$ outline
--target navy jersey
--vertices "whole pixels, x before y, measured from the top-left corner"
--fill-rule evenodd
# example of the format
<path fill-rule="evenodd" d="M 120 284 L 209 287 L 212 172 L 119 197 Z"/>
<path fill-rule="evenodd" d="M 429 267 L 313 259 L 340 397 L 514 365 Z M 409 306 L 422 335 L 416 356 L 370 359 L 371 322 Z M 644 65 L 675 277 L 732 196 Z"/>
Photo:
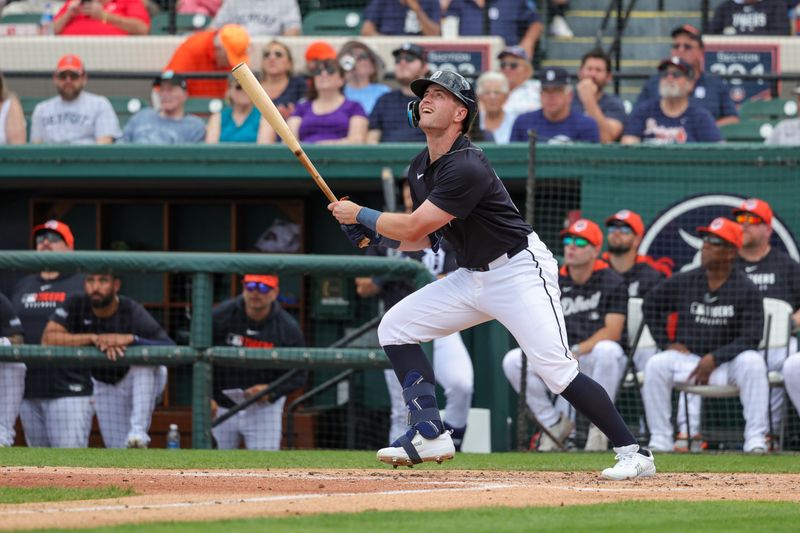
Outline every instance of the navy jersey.
<path fill-rule="evenodd" d="M 416 14 L 410 9 L 401 4 L 398 0 L 371 0 L 364 10 L 363 19 L 374 23 L 378 32 L 383 35 L 421 35 L 421 25 Z M 441 16 L 441 8 L 438 0 L 418 0 L 421 8 L 433 22 L 439 23 Z"/>
<path fill-rule="evenodd" d="M 545 118 L 542 110 L 522 114 L 515 120 L 510 137 L 510 142 L 528 142 L 528 130 L 536 130 L 537 138 L 537 143 L 563 143 L 576 142 L 599 143 L 599 130 L 595 120 L 572 108 L 570 114 L 563 120 L 559 122 L 552 122 Z"/>
<path fill-rule="evenodd" d="M 415 95 L 405 95 L 401 90 L 395 90 L 381 96 L 377 101 L 369 117 L 369 130 L 381 130 L 380 142 L 426 142 L 426 137 L 420 128 L 413 128 L 408 124 L 407 115 L 407 103 L 418 99 Z"/>
<path fill-rule="evenodd" d="M 739 115 L 736 106 L 730 95 L 730 86 L 716 74 L 704 71 L 696 81 L 692 95 L 692 99 L 709 111 L 715 120 L 726 117 Z M 657 73 L 649 78 L 643 87 L 636 101 L 635 107 L 649 100 L 659 98 L 659 89 L 660 77 Z"/>
<path fill-rule="evenodd" d="M 427 147 L 410 164 L 408 177 L 414 209 L 418 208 L 426 199 L 455 218 L 439 230 L 452 245 L 456 251 L 457 264 L 461 267 L 474 268 L 481 267 L 525 242 L 532 229 L 524 220 L 511 199 L 506 189 L 481 150 L 462 135 L 454 143 L 449 152 L 431 164 Z"/>
<path fill-rule="evenodd" d="M 277 98 L 273 99 L 273 103 L 277 106 L 295 104 L 304 98 L 305 98 L 308 90 L 308 81 L 302 76 L 290 76 L 288 84 L 286 88 Z"/>
<path fill-rule="evenodd" d="M 17 316 L 10 302 L 5 295 L 0 294 L 0 337 L 10 337 L 23 334 L 22 325 L 20 320 Z"/>
<path fill-rule="evenodd" d="M 714 34 L 737 35 L 789 35 L 789 25 L 788 6 L 786 0 L 761 0 L 751 4 L 745 4 L 740 0 L 728 0 L 717 6 L 708 33 Z"/>
<path fill-rule="evenodd" d="M 762 296 L 779 299 L 788 302 L 795 311 L 800 307 L 800 265 L 784 252 L 773 247 L 767 255 L 758 262 L 750 262 L 740 257 L 737 258 L 737 267 L 744 272 L 751 281 L 761 292 Z"/>
<path fill-rule="evenodd" d="M 141 304 L 120 294 L 117 311 L 109 317 L 98 317 L 93 312 L 90 297 L 85 293 L 69 297 L 63 306 L 57 308 L 51 316 L 50 320 L 62 326 L 71 334 L 85 334 L 89 333 L 98 334 L 132 334 L 155 344 L 170 345 L 174 344 L 154 318 L 147 312 Z M 111 366 L 96 367 L 91 370 L 93 378 L 113 385 L 125 377 L 130 367 L 116 363 Z"/>
<path fill-rule="evenodd" d="M 711 114 L 704 108 L 690 99 L 687 109 L 679 117 L 670 117 L 664 114 L 660 105 L 660 100 L 654 99 L 635 107 L 625 123 L 623 135 L 632 135 L 640 138 L 642 143 L 659 144 L 679 144 L 705 142 L 718 142 L 722 140 L 721 134 Z"/>
<path fill-rule="evenodd" d="M 667 327 L 668 315 L 677 311 L 677 326 L 675 342 L 685 345 L 692 353 L 702 356 L 711 352 L 718 365 L 731 360 L 744 351 L 757 348 L 763 333 L 764 316 L 761 294 L 744 273 L 734 269 L 726 281 L 715 292 L 709 289 L 705 269 L 699 268 L 679 273 L 659 284 L 646 295 L 643 308 L 645 320 L 656 343 L 664 349 L 669 343 Z"/>
<path fill-rule="evenodd" d="M 583 342 L 605 326 L 605 318 L 607 314 L 616 314 L 627 315 L 627 290 L 623 278 L 601 261 L 597 261 L 591 277 L 583 284 L 579 285 L 569 276 L 567 267 L 561 267 L 559 279 L 559 285 L 561 289 L 561 303 L 569 344 Z"/>
<path fill-rule="evenodd" d="M 605 117 L 608 118 L 617 120 L 624 124 L 627 116 L 624 105 L 621 99 L 614 95 L 603 93 L 597 104 Z M 573 98 L 572 105 L 572 109 L 584 115 L 585 112 L 582 101 L 576 96 Z"/>
<path fill-rule="evenodd" d="M 507 46 L 517 45 L 531 25 L 540 21 L 534 0 L 486 0 L 487 10 L 484 16 L 484 9 L 478 6 L 474 0 L 453 0 L 448 8 L 447 15 L 459 17 L 459 36 L 481 36 L 486 35 L 484 28 L 484 17 L 488 18 L 488 26 L 489 34 L 503 37 Z"/>
<path fill-rule="evenodd" d="M 213 342 L 214 346 L 231 346 L 251 348 L 298 347 L 306 345 L 298 322 L 285 310 L 277 302 L 273 302 L 269 315 L 262 321 L 251 320 L 246 313 L 242 295 L 219 304 L 212 312 Z M 229 408 L 234 406 L 233 401 L 221 392 L 224 390 L 238 388 L 246 389 L 254 385 L 271 383 L 287 371 L 281 369 L 242 367 L 228 367 L 215 365 L 213 377 L 214 400 L 222 407 Z M 306 379 L 306 372 L 302 371 L 270 393 L 270 397 L 274 400 L 291 392 L 304 384 Z"/>

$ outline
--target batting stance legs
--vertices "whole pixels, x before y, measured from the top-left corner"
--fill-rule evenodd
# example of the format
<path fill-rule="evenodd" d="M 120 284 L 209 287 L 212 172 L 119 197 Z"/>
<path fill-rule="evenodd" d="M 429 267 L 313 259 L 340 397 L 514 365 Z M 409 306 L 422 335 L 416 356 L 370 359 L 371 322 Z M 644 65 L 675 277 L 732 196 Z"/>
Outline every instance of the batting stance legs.
<path fill-rule="evenodd" d="M 12 446 L 16 435 L 14 428 L 24 393 L 26 367 L 24 363 L 0 363 L 0 447 Z"/>

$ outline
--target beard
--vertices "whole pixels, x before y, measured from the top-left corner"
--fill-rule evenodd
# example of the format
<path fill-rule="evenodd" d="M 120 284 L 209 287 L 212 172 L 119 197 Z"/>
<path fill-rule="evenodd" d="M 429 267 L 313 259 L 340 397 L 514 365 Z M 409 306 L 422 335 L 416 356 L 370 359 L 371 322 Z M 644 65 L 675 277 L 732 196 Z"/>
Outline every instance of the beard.
<path fill-rule="evenodd" d="M 622 255 L 629 252 L 632 248 L 632 245 L 611 245 L 609 242 L 608 246 L 608 250 L 611 255 Z"/>
<path fill-rule="evenodd" d="M 659 96 L 662 98 L 676 98 L 684 96 L 680 87 L 669 83 L 659 83 Z"/>
<path fill-rule="evenodd" d="M 111 294 L 104 296 L 94 293 L 90 298 L 92 308 L 97 309 L 102 309 L 108 307 L 112 302 L 115 295 Z"/>

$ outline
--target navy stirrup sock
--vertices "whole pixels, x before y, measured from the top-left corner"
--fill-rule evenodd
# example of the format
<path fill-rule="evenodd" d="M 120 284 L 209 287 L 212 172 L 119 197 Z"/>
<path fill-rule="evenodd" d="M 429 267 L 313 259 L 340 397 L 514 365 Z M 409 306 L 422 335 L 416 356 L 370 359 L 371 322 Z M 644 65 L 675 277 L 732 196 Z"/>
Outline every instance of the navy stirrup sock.
<path fill-rule="evenodd" d="M 404 345 L 392 345 L 382 346 L 385 352 L 392 365 L 399 382 L 404 383 L 405 379 L 409 372 L 416 371 L 422 376 L 424 381 L 431 383 L 435 383 L 433 368 L 421 346 L 417 344 L 406 344 Z"/>

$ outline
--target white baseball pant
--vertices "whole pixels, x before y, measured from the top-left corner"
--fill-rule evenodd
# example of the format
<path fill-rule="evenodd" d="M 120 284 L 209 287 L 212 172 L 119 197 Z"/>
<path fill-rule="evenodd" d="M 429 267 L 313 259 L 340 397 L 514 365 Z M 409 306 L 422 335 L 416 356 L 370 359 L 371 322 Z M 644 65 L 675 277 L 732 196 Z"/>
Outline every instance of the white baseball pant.
<path fill-rule="evenodd" d="M 472 361 L 460 334 L 455 333 L 433 341 L 433 367 L 437 382 L 444 390 L 446 400 L 444 422 L 455 428 L 461 428 L 466 426 L 474 388 L 474 373 Z M 402 395 L 402 386 L 393 370 L 387 368 L 385 376 L 391 404 L 389 444 L 408 430 L 407 420 L 408 410 Z"/>
<path fill-rule="evenodd" d="M 800 353 L 794 353 L 785 360 L 783 366 L 783 375 L 786 392 L 789 396 L 796 410 L 800 413 Z"/>
<path fill-rule="evenodd" d="M 77 448 L 87 448 L 91 429 L 93 413 L 91 396 L 79 396 L 52 399 L 41 399 L 23 400 L 20 410 L 20 414 L 28 447 Z"/>
<path fill-rule="evenodd" d="M 24 363 L 0 363 L 0 447 L 12 446 L 16 437 L 15 426 L 24 394 L 26 367 Z"/>
<path fill-rule="evenodd" d="M 617 342 L 604 340 L 597 343 L 590 353 L 577 357 L 580 371 L 595 380 L 604 388 L 611 399 L 615 398 L 625 367 L 626 359 L 623 349 Z M 530 363 L 527 368 L 527 390 L 526 399 L 528 406 L 539 421 L 548 428 L 557 423 L 560 417 L 560 413 L 573 417 L 575 413 L 568 402 L 559 396 L 554 405 L 548 396 L 547 389 L 543 381 L 536 373 Z M 520 388 L 522 364 L 522 350 L 517 348 L 508 352 L 504 358 L 502 364 L 504 372 L 515 391 L 519 393 Z"/>
<path fill-rule="evenodd" d="M 226 421 L 212 429 L 212 433 L 217 443 L 218 449 L 238 449 L 240 445 L 240 439 L 244 439 L 246 450 L 279 450 L 282 436 L 282 418 L 286 395 L 271 403 L 256 403 L 241 411 Z M 218 407 L 217 417 L 228 412 L 228 408 Z"/>
<path fill-rule="evenodd" d="M 557 266 L 553 256 L 535 233 L 530 233 L 528 248 L 509 258 L 504 254 L 489 264 L 490 270 L 482 273 L 461 268 L 407 296 L 387 312 L 377 330 L 381 346 L 414 344 L 444 337 L 495 318 L 507 328 L 527 355 L 535 371 L 554 394 L 560 394 L 578 374 L 578 362 L 569 354 L 565 327 L 560 301 Z"/>
<path fill-rule="evenodd" d="M 671 408 L 671 392 L 675 383 L 685 382 L 701 358 L 695 354 L 686 354 L 673 350 L 667 350 L 652 357 L 647 364 L 642 392 L 647 420 L 651 433 L 650 447 L 656 450 L 672 451 L 674 445 L 673 428 L 670 422 Z M 769 386 L 766 373 L 766 364 L 762 355 L 752 349 L 739 354 L 732 360 L 722 364 L 710 374 L 709 385 L 733 384 L 739 387 L 745 422 L 744 452 L 766 447 L 767 419 L 767 409 L 769 394 Z M 689 435 L 700 434 L 700 415 L 701 397 L 689 394 Z M 686 432 L 685 411 L 679 407 L 678 414 L 679 431 Z"/>
<path fill-rule="evenodd" d="M 165 366 L 131 366 L 126 376 L 114 385 L 93 379 L 94 391 L 93 397 L 99 426 L 106 448 L 125 448 L 129 439 L 138 439 L 146 445 L 151 441 L 148 434 L 157 397 L 161 394 L 166 383 L 167 371 Z"/>

